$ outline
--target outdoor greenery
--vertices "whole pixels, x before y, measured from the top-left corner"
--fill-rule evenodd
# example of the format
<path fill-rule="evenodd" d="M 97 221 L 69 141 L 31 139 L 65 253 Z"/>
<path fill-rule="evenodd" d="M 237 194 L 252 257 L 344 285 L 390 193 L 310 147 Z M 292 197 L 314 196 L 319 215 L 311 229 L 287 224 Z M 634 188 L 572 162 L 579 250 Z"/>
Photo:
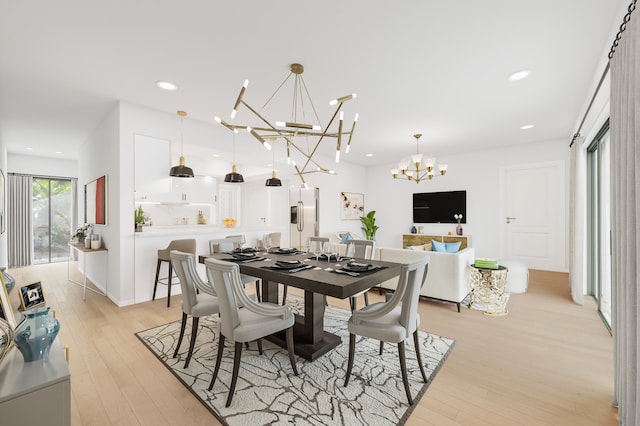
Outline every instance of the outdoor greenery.
<path fill-rule="evenodd" d="M 72 215 L 71 208 L 72 203 L 71 180 L 40 178 L 34 178 L 32 182 L 32 219 L 33 223 L 34 263 L 40 263 L 66 259 L 69 252 L 67 245 L 72 231 L 71 219 Z"/>

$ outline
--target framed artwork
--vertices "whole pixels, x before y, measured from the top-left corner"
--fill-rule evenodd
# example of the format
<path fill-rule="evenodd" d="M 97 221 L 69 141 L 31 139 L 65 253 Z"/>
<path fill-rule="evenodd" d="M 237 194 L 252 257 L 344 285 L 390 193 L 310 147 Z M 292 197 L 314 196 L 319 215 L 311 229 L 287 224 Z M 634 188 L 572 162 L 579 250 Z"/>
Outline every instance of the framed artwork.
<path fill-rule="evenodd" d="M 11 303 L 9 297 L 4 281 L 1 273 L 0 275 L 0 319 L 6 321 L 14 330 L 17 326 L 17 323 Z"/>
<path fill-rule="evenodd" d="M 21 310 L 27 310 L 35 308 L 41 306 L 45 304 L 45 300 L 42 288 L 41 282 L 37 282 L 35 283 L 20 287 L 20 293 L 19 291 Z"/>
<path fill-rule="evenodd" d="M 362 194 L 345 192 L 340 192 L 340 207 L 341 209 L 340 216 L 342 220 L 358 220 L 364 213 L 364 195 Z"/>
<path fill-rule="evenodd" d="M 89 183 L 84 186 L 85 206 L 85 223 L 100 225 L 106 225 L 107 223 L 108 200 L 107 195 L 107 176 L 104 175 Z"/>

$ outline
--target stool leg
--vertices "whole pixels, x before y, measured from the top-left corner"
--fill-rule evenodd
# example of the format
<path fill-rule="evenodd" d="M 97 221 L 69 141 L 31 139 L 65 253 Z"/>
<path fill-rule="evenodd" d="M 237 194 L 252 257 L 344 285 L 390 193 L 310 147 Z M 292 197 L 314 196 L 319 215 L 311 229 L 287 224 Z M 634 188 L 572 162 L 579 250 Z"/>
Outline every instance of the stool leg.
<path fill-rule="evenodd" d="M 158 259 L 157 264 L 155 279 L 153 293 L 152 300 L 155 300 L 156 292 L 159 278 L 159 274 L 161 265 L 161 261 L 162 260 Z"/>
<path fill-rule="evenodd" d="M 169 260 L 168 273 L 168 292 L 167 303 L 167 307 L 170 307 L 171 290 L 172 284 L 172 264 Z"/>

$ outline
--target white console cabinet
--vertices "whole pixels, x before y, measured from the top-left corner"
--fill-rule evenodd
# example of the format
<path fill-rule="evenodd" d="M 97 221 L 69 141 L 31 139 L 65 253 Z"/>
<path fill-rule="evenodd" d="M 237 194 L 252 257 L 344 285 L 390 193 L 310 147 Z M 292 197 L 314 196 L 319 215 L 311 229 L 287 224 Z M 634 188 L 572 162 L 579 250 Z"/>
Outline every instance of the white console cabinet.
<path fill-rule="evenodd" d="M 63 350 L 60 345 L 58 337 L 52 345 L 48 359 L 26 363 L 17 348 L 12 349 L 0 365 L 0 425 L 25 425 L 70 426 L 70 374 Z"/>

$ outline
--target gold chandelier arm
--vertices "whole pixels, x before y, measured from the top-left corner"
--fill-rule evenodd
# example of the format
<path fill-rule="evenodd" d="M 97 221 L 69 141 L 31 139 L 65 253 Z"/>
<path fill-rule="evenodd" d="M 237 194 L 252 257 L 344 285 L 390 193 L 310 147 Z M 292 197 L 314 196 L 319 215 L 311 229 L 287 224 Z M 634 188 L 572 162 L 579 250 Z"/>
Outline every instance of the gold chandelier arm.
<path fill-rule="evenodd" d="M 324 128 L 325 130 L 319 138 L 319 139 L 316 143 L 310 155 L 306 156 L 309 157 L 302 168 L 303 172 L 305 170 L 312 156 L 314 155 L 323 139 L 327 134 L 325 129 L 329 129 L 334 120 L 338 114 L 343 103 L 341 102 L 340 102 L 337 107 L 334 113 L 328 123 Z"/>

